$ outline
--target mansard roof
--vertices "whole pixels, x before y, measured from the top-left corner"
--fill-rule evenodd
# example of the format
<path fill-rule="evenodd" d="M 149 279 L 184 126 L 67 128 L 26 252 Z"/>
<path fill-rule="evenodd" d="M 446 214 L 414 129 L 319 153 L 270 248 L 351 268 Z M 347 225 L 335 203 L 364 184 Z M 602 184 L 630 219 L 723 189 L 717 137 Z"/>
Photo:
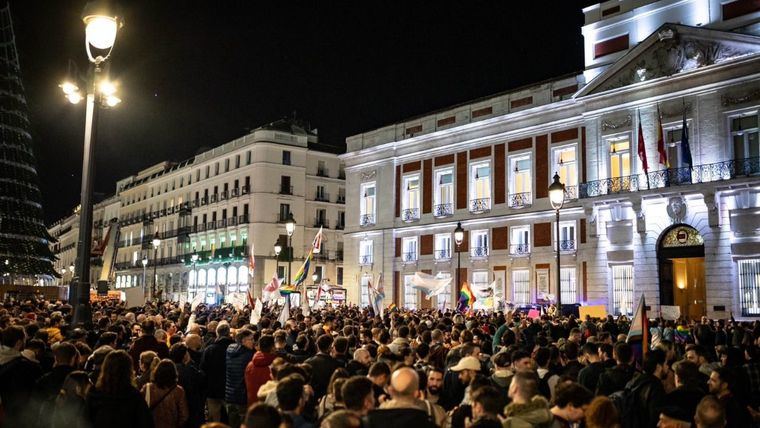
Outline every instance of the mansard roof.
<path fill-rule="evenodd" d="M 706 67 L 712 67 L 760 54 L 760 37 L 699 27 L 686 26 L 678 24 L 666 23 L 623 56 L 616 62 L 597 76 L 575 94 L 576 98 L 610 91 L 642 82 L 689 72 Z"/>

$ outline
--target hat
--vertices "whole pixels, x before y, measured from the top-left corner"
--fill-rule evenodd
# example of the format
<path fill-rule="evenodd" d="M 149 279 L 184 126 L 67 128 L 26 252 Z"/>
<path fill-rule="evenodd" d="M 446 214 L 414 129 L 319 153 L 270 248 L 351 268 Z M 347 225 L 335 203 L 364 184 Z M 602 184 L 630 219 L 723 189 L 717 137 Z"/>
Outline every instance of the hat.
<path fill-rule="evenodd" d="M 461 359 L 456 365 L 450 368 L 451 371 L 457 372 L 465 370 L 481 371 L 481 366 L 480 362 L 477 358 L 470 356 L 466 356 Z"/>

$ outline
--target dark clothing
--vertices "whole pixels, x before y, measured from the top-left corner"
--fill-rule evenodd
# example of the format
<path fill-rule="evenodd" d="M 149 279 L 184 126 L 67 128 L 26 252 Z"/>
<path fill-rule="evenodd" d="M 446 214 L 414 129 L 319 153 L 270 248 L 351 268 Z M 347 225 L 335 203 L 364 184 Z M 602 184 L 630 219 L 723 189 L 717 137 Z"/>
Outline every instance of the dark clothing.
<path fill-rule="evenodd" d="M 564 367 L 563 374 L 572 377 L 573 381 L 577 381 L 579 373 L 584 367 L 580 362 L 576 360 L 572 360 L 567 363 Z"/>
<path fill-rule="evenodd" d="M 292 428 L 315 428 L 315 425 L 307 420 L 301 415 L 296 414 L 292 412 L 283 412 L 290 417 L 293 423 Z"/>
<path fill-rule="evenodd" d="M 572 428 L 572 425 L 566 420 L 556 415 L 553 415 L 553 421 L 551 427 L 552 428 Z"/>
<path fill-rule="evenodd" d="M 690 415 L 694 415 L 698 404 L 705 395 L 705 391 L 696 387 L 680 386 L 666 395 L 664 402 L 665 404 L 679 408 Z"/>
<path fill-rule="evenodd" d="M 54 400 L 58 395 L 63 384 L 68 374 L 75 370 L 70 366 L 62 366 L 55 366 L 50 372 L 42 376 L 38 381 L 36 387 L 36 392 L 39 398 L 44 401 Z"/>
<path fill-rule="evenodd" d="M 190 362 L 189 364 L 176 364 L 178 375 L 178 383 L 184 390 L 189 412 L 187 426 L 189 428 L 196 428 L 202 425 L 205 421 L 204 409 L 206 397 L 205 387 L 207 382 L 205 375 Z"/>
<path fill-rule="evenodd" d="M 55 401 L 49 421 L 44 421 L 42 426 L 53 428 L 87 428 L 91 427 L 88 417 L 87 410 L 87 404 L 85 400 L 78 396 L 62 398 Z"/>
<path fill-rule="evenodd" d="M 599 378 L 606 368 L 602 362 L 593 362 L 579 371 L 578 376 L 578 383 L 585 387 L 591 391 L 596 391 L 599 379 Z"/>
<path fill-rule="evenodd" d="M 607 396 L 617 391 L 622 391 L 633 378 L 635 373 L 635 368 L 626 364 L 619 364 L 611 369 L 605 370 L 600 376 L 598 381 L 596 395 L 605 395 Z"/>
<path fill-rule="evenodd" d="M 38 409 L 33 409 L 29 406 L 36 382 L 42 374 L 40 365 L 20 355 L 14 358 L 10 356 L 5 364 L 0 365 L 0 398 L 3 408 L 3 419 L 0 419 L 0 425 L 9 427 L 24 426 L 25 421 L 34 420 L 32 413 Z"/>
<path fill-rule="evenodd" d="M 154 426 L 153 418 L 144 398 L 136 389 L 130 387 L 126 390 L 118 393 L 105 393 L 92 388 L 88 394 L 87 401 L 87 413 L 93 428 L 150 428 Z"/>
<path fill-rule="evenodd" d="M 640 373 L 634 379 L 630 381 L 626 388 L 635 392 L 635 400 L 636 406 L 635 413 L 638 417 L 638 426 L 645 428 L 655 428 L 658 424 L 661 407 L 666 404 L 664 400 L 665 394 L 662 382 L 655 376 L 645 373 Z"/>
<path fill-rule="evenodd" d="M 743 400 L 738 399 L 731 394 L 718 398 L 725 410 L 726 420 L 727 421 L 726 428 L 743 428 L 752 426 L 752 418 L 747 409 Z"/>
<path fill-rule="evenodd" d="M 135 371 L 139 371 L 139 358 L 141 353 L 147 351 L 154 351 L 160 359 L 168 358 L 168 348 L 165 343 L 161 343 L 152 335 L 143 335 L 136 340 L 130 347 L 129 354 L 133 361 L 133 367 Z"/>
<path fill-rule="evenodd" d="M 201 351 L 196 351 L 188 349 L 188 354 L 190 355 L 191 359 L 191 364 L 192 364 L 197 368 L 199 368 L 202 360 L 203 352 Z"/>
<path fill-rule="evenodd" d="M 459 379 L 459 373 L 447 369 L 444 375 L 444 382 L 441 397 L 438 403 L 440 405 L 447 411 L 452 409 L 461 403 L 465 393 L 465 387 Z"/>
<path fill-rule="evenodd" d="M 497 418 L 482 417 L 471 424 L 469 428 L 501 428 L 502 426 L 501 421 Z"/>
<path fill-rule="evenodd" d="M 435 423 L 428 415 L 425 411 L 411 408 L 396 408 L 392 409 L 380 409 L 371 411 L 367 416 L 363 418 L 363 422 L 362 426 L 366 428 L 387 428 L 391 421 L 394 426 L 404 427 L 429 428 L 437 427 Z"/>
<path fill-rule="evenodd" d="M 244 406 L 247 404 L 247 395 L 245 381 L 245 370 L 246 366 L 253 356 L 254 351 L 240 344 L 236 343 L 231 345 L 227 348 L 226 357 L 225 392 L 224 401 L 228 404 L 232 404 Z"/>
<path fill-rule="evenodd" d="M 442 343 L 436 343 L 431 346 L 429 351 L 428 360 L 432 366 L 441 369 L 441 370 L 445 368 L 445 361 L 447 350 Z"/>
<path fill-rule="evenodd" d="M 341 367 L 338 361 L 327 354 L 321 352 L 313 357 L 306 360 L 305 363 L 309 364 L 312 368 L 311 381 L 310 383 L 315 393 L 315 398 L 319 399 L 326 394 L 330 378 L 335 370 Z"/>
<path fill-rule="evenodd" d="M 346 366 L 347 371 L 348 371 L 350 376 L 360 375 L 361 376 L 366 376 L 368 373 L 368 367 L 355 360 L 351 359 Z"/>
<path fill-rule="evenodd" d="M 222 337 L 210 344 L 205 350 L 202 357 L 200 369 L 206 376 L 206 393 L 208 398 L 220 399 L 224 399 L 225 395 L 226 361 L 226 351 L 229 346 L 234 343 L 234 340 L 228 337 Z"/>

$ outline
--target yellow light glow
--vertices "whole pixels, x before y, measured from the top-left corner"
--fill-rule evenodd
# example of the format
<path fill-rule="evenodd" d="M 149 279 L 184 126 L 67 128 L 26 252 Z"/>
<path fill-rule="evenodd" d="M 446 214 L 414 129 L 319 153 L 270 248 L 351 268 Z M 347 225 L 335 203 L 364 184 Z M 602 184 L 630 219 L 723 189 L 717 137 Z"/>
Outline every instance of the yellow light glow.
<path fill-rule="evenodd" d="M 102 81 L 99 85 L 99 89 L 102 94 L 108 97 L 114 95 L 116 92 L 116 87 L 112 82 L 108 81 Z"/>
<path fill-rule="evenodd" d="M 106 97 L 106 104 L 110 107 L 114 107 L 120 103 L 121 101 L 121 99 L 117 97 L 111 95 L 111 96 Z"/>
<path fill-rule="evenodd" d="M 114 44 L 118 26 L 116 21 L 114 18 L 103 16 L 89 16 L 85 18 L 86 30 L 86 38 L 88 43 L 98 49 L 110 49 Z"/>
<path fill-rule="evenodd" d="M 83 98 L 81 94 L 78 92 L 73 92 L 66 95 L 66 97 L 70 103 L 75 104 L 79 103 Z"/>
<path fill-rule="evenodd" d="M 78 91 L 78 87 L 74 83 L 67 81 L 66 81 L 59 85 L 59 86 L 66 95 L 73 93 Z"/>

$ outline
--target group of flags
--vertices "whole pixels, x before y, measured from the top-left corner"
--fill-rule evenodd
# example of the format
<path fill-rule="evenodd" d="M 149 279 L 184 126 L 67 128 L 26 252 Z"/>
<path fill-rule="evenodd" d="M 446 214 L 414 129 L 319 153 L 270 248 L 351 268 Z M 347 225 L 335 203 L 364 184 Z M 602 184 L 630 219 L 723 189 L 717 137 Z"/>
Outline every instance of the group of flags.
<path fill-rule="evenodd" d="M 688 125 L 686 117 L 686 110 L 684 106 L 682 122 L 682 134 L 680 146 L 682 162 L 687 165 L 691 170 L 693 167 L 693 162 L 690 149 L 689 138 Z M 662 118 L 658 104 L 657 109 L 657 117 L 658 121 L 657 128 L 657 141 L 658 163 L 662 165 L 666 168 L 670 168 L 663 131 Z M 638 112 L 638 142 L 637 151 L 645 174 L 648 174 L 648 161 L 646 151 L 646 145 L 643 130 L 640 112 Z"/>
<path fill-rule="evenodd" d="M 370 303 L 370 306 L 374 314 L 384 320 L 383 303 L 385 296 L 382 273 L 380 273 L 378 279 L 377 285 L 373 286 L 372 282 L 372 278 L 369 279 L 367 284 Z"/>

